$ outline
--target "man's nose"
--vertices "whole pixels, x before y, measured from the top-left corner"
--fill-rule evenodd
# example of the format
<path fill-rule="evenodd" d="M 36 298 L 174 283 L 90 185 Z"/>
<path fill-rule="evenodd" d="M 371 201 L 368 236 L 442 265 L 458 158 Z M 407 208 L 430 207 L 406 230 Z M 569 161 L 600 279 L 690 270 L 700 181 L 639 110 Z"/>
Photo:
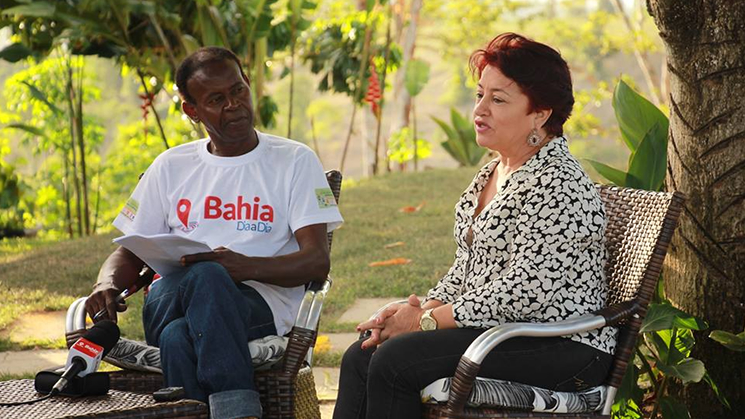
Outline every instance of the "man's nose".
<path fill-rule="evenodd" d="M 227 99 L 226 104 L 226 108 L 233 109 L 238 107 L 239 103 L 238 99 L 236 97 L 228 96 Z"/>

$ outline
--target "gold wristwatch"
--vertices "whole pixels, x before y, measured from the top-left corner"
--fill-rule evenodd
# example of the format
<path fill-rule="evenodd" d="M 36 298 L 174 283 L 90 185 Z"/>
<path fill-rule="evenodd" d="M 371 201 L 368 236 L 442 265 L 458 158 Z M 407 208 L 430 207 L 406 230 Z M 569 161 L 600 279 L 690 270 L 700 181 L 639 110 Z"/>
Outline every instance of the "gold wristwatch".
<path fill-rule="evenodd" d="M 423 331 L 427 331 L 436 330 L 438 325 L 437 321 L 432 315 L 433 309 L 427 309 L 422 315 L 419 322 L 420 329 Z"/>

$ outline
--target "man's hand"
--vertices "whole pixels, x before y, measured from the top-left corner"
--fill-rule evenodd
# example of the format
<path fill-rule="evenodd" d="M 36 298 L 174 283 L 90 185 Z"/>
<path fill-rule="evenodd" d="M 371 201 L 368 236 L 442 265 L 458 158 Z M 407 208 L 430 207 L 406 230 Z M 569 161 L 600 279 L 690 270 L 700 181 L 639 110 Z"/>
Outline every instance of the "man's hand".
<path fill-rule="evenodd" d="M 104 316 L 98 320 L 107 319 L 117 322 L 117 312 L 124 312 L 127 308 L 126 304 L 117 302 L 116 299 L 120 292 L 113 284 L 107 283 L 98 283 L 94 288 L 94 290 L 85 302 L 85 309 L 91 319 L 101 310 L 106 309 Z"/>
<path fill-rule="evenodd" d="M 224 267 L 235 283 L 239 283 L 250 278 L 244 277 L 249 270 L 247 264 L 249 259 L 247 256 L 234 252 L 226 247 L 220 246 L 211 252 L 197 253 L 183 256 L 180 261 L 183 266 L 187 267 L 199 262 L 208 261 L 212 261 L 218 263 Z"/>
<path fill-rule="evenodd" d="M 222 246 L 208 252 L 186 255 L 181 258 L 181 264 L 188 267 L 198 262 L 207 261 L 213 261 L 222 265 L 230 275 L 233 281 L 237 283 L 249 280 L 286 287 L 295 287 L 304 285 L 311 281 L 323 281 L 328 275 L 330 264 L 326 230 L 326 224 L 314 224 L 300 228 L 294 232 L 299 248 L 296 252 L 278 256 L 266 257 L 250 256 L 234 252 Z"/>
<path fill-rule="evenodd" d="M 414 294 L 409 296 L 407 304 L 400 304 L 385 310 L 375 318 L 357 326 L 358 331 L 365 330 L 371 330 L 371 337 L 366 340 L 362 343 L 362 349 L 366 349 L 380 344 L 389 339 L 398 335 L 419 330 L 419 320 L 424 310 L 421 307 L 418 297 Z"/>
<path fill-rule="evenodd" d="M 86 301 L 85 308 L 91 319 L 101 310 L 106 309 L 106 318 L 117 322 L 117 311 L 126 311 L 126 305 L 122 303 L 117 303 L 116 299 L 122 290 L 130 288 L 139 278 L 139 273 L 143 268 L 144 262 L 131 252 L 123 247 L 119 247 L 106 259 L 99 272 L 97 283 L 94 287 L 93 291 Z"/>

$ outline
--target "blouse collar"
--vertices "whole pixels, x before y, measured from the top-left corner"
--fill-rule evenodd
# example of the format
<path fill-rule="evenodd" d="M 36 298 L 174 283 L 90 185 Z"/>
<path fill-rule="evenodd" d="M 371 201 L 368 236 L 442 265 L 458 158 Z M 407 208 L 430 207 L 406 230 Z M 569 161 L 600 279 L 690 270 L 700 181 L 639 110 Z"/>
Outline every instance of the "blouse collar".
<path fill-rule="evenodd" d="M 520 167 L 512 173 L 509 177 L 514 178 L 516 174 L 523 172 L 527 174 L 537 172 L 550 161 L 563 155 L 569 154 L 569 152 L 566 138 L 563 135 L 552 139 L 545 145 L 533 156 Z M 490 162 L 481 169 L 478 178 L 477 187 L 479 190 L 483 188 L 490 175 L 494 170 L 501 159 L 498 157 Z"/>
<path fill-rule="evenodd" d="M 534 173 L 540 169 L 550 161 L 557 157 L 568 154 L 569 152 L 566 138 L 562 136 L 551 139 L 551 140 L 545 145 L 521 167 L 514 172 L 525 171 L 530 173 Z"/>

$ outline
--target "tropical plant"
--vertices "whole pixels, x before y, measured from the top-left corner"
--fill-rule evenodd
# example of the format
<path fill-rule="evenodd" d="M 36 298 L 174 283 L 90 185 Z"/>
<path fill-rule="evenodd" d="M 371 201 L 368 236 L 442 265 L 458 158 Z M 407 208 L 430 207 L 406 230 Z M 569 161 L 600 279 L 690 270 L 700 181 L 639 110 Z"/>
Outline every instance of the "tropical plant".
<path fill-rule="evenodd" d="M 425 139 L 415 137 L 415 133 L 409 127 L 405 127 L 392 135 L 389 140 L 388 147 L 388 159 L 399 164 L 403 171 L 406 163 L 413 160 L 415 161 L 428 158 L 431 154 L 431 144 Z"/>
<path fill-rule="evenodd" d="M 10 26 L 16 42 L 0 52 L 0 59 L 19 60 L 29 56 L 44 57 L 57 45 L 68 44 L 73 55 L 95 55 L 105 58 L 114 58 L 125 67 L 131 68 L 140 82 L 144 106 L 149 108 L 154 116 L 166 149 L 168 142 L 153 99 L 174 81 L 178 61 L 201 46 L 216 45 L 231 49 L 245 62 L 251 64 L 252 84 L 259 124 L 269 126 L 277 109 L 276 103 L 266 94 L 264 83 L 270 73 L 266 63 L 277 52 L 294 45 L 293 39 L 311 23 L 302 14 L 316 6 L 311 0 L 218 0 L 187 2 L 175 0 L 72 0 L 65 2 L 54 2 L 47 0 L 0 0 L 0 8 L 9 18 L 0 19 L 0 27 Z M 166 96 L 169 101 L 175 92 L 169 92 Z"/>
<path fill-rule="evenodd" d="M 621 79 L 615 88 L 612 101 L 622 139 L 631 152 L 627 170 L 623 171 L 593 160 L 587 160 L 598 173 L 615 185 L 656 191 L 662 188 L 666 173 L 667 155 L 667 136 L 669 124 L 668 119 L 657 107 L 633 90 Z"/>
<path fill-rule="evenodd" d="M 741 352 L 745 352 L 745 331 L 736 334 L 721 330 L 713 330 L 709 337 L 714 340 L 718 342 L 727 348 L 734 351 Z"/>
<path fill-rule="evenodd" d="M 382 19 L 381 15 L 375 9 L 377 1 L 367 1 L 367 10 L 350 14 L 347 17 L 316 21 L 306 33 L 306 41 L 302 60 L 310 64 L 310 71 L 321 76 L 318 91 L 331 91 L 348 95 L 352 99 L 353 109 L 339 170 L 343 170 L 352 133 L 357 109 L 363 102 L 363 92 L 367 91 L 367 83 L 373 71 L 381 72 L 377 67 L 385 67 L 385 72 L 393 71 L 399 66 L 400 54 L 396 46 L 378 42 L 373 35 Z M 386 60 L 386 50 L 389 54 Z"/>
<path fill-rule="evenodd" d="M 106 162 L 102 165 L 101 186 L 101 195 L 106 197 L 98 209 L 99 229 L 103 231 L 111 228 L 109 222 L 115 218 L 119 212 L 136 185 L 140 177 L 162 151 L 154 127 L 148 126 L 143 130 L 142 124 L 138 122 L 133 122 L 129 124 L 119 126 L 117 136 L 111 145 Z M 171 117 L 164 119 L 163 127 L 168 136 L 173 139 L 174 145 L 182 144 L 197 138 L 196 132 L 191 129 L 190 123 L 178 118 Z"/>
<path fill-rule="evenodd" d="M 449 125 L 445 122 L 433 116 L 430 117 L 437 123 L 447 136 L 447 140 L 442 142 L 441 145 L 446 151 L 452 157 L 462 166 L 476 166 L 487 151 L 476 143 L 476 134 L 472 124 L 467 118 L 459 113 L 455 108 L 451 108 L 451 119 L 452 125 Z"/>
<path fill-rule="evenodd" d="M 21 180 L 15 171 L 14 167 L 7 163 L 1 158 L 2 154 L 0 151 L 0 239 L 7 237 L 23 236 L 24 223 L 23 218 L 24 212 L 21 206 L 22 188 Z"/>
<path fill-rule="evenodd" d="M 17 73 L 5 81 L 3 92 L 7 110 L 5 129 L 19 130 L 23 133 L 22 142 L 33 146 L 34 153 L 47 155 L 46 159 L 57 159 L 55 163 L 44 164 L 29 180 L 34 186 L 44 185 L 59 191 L 60 206 L 37 206 L 34 215 L 45 228 L 67 230 L 68 236 L 91 234 L 89 193 L 91 189 L 92 172 L 96 171 L 95 163 L 91 168 L 90 158 L 97 159 L 96 149 L 103 139 L 102 126 L 95 118 L 83 115 L 82 105 L 100 97 L 100 92 L 96 86 L 96 74 L 89 70 L 83 78 L 84 58 L 75 58 L 63 52 Z"/>
<path fill-rule="evenodd" d="M 642 406 L 646 403 L 651 405 L 650 419 L 659 416 L 665 419 L 690 418 L 686 406 L 667 392 L 672 381 L 680 382 L 683 386 L 703 380 L 710 384 L 722 402 L 726 404 L 726 399 L 719 395 L 717 387 L 707 373 L 703 362 L 690 356 L 695 343 L 692 331 L 705 329 L 709 326 L 702 320 L 688 314 L 672 306 L 666 299 L 657 297 L 661 301 L 650 304 L 646 317 L 640 329 L 640 337 L 635 352 L 635 363 L 628 364 L 627 371 L 613 405 L 613 418 L 640 418 L 644 416 Z"/>
<path fill-rule="evenodd" d="M 703 362 L 690 356 L 695 343 L 693 332 L 708 328 L 706 322 L 674 307 L 664 296 L 662 277 L 660 278 L 654 302 L 650 306 L 640 329 L 640 334 L 635 351 L 635 362 L 629 365 L 613 406 L 613 417 L 617 419 L 641 418 L 645 416 L 643 408 L 645 404 L 650 408 L 649 417 L 654 419 L 660 416 L 664 419 L 686 419 L 690 417 L 687 406 L 668 392 L 671 382 L 678 382 L 683 386 L 703 380 L 711 386 L 721 403 L 728 405 L 727 401 L 707 372 Z M 627 170 L 623 171 L 592 160 L 587 160 L 601 175 L 616 185 L 657 191 L 662 189 L 665 180 L 668 120 L 664 113 L 621 80 L 616 86 L 613 97 L 613 105 L 622 139 L 631 152 Z"/>

